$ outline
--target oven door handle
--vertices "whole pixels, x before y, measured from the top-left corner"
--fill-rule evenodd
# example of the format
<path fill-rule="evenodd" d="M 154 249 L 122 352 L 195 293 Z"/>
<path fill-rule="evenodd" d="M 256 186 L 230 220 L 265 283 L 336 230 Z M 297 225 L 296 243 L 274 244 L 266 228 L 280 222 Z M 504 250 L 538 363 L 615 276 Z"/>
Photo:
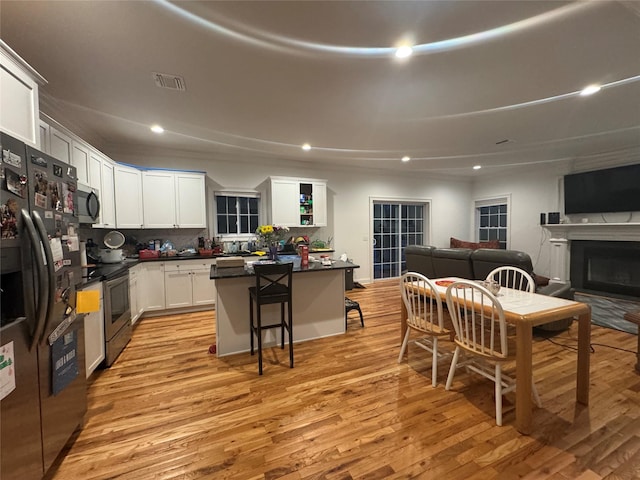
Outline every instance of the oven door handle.
<path fill-rule="evenodd" d="M 129 281 L 129 277 L 128 272 L 127 270 L 125 273 L 114 278 L 106 281 L 104 282 L 106 288 L 112 288 L 118 285 Z"/>

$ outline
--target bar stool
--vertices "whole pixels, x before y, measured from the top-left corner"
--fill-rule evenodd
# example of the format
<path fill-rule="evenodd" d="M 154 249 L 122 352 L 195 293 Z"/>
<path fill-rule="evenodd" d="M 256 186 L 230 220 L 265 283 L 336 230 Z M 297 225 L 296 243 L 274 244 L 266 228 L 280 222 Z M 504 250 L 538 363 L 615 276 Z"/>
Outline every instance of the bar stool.
<path fill-rule="evenodd" d="M 254 333 L 258 341 L 257 351 L 258 349 L 259 375 L 263 374 L 262 355 L 262 331 L 268 329 L 281 328 L 281 348 L 284 349 L 285 328 L 288 332 L 290 368 L 294 367 L 293 352 L 292 311 L 292 279 L 293 263 L 285 263 L 281 264 L 254 264 L 256 283 L 255 287 L 249 287 L 250 300 L 251 355 L 254 355 Z M 267 325 L 262 325 L 261 307 L 265 304 L 281 304 L 280 322 Z M 257 321 L 254 325 L 254 301 L 257 308 Z M 285 302 L 288 307 L 288 315 L 285 321 Z"/>
<path fill-rule="evenodd" d="M 363 316 L 359 303 L 345 296 L 345 331 L 347 328 L 347 319 L 349 311 L 356 310 L 359 314 L 362 327 L 364 327 L 364 323 Z"/>

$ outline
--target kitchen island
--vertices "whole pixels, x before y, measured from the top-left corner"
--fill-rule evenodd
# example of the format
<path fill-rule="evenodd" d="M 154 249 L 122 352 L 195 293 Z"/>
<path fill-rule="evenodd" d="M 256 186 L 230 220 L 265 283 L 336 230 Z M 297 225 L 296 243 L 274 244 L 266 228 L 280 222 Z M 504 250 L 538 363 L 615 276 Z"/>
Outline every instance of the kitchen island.
<path fill-rule="evenodd" d="M 345 333 L 345 270 L 359 267 L 355 264 L 337 260 L 329 266 L 324 266 L 319 262 L 310 263 L 308 267 L 294 266 L 292 286 L 293 329 L 294 343 L 324 337 Z M 218 268 L 212 265 L 209 277 L 214 280 L 217 293 L 216 308 L 216 353 L 221 356 L 250 351 L 249 300 L 248 288 L 255 285 L 255 277 L 251 262 L 242 267 Z M 264 322 L 278 321 L 280 313 L 279 305 L 267 305 L 262 307 Z M 266 332 L 263 345 L 270 346 L 276 344 L 280 329 Z"/>

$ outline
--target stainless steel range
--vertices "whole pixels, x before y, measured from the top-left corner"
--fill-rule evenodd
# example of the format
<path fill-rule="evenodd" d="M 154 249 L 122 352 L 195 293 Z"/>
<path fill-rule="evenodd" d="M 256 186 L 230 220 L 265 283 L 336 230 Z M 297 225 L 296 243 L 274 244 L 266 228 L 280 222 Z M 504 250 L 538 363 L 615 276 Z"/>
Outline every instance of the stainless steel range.
<path fill-rule="evenodd" d="M 131 326 L 131 317 L 129 297 L 129 274 L 127 268 L 124 273 L 103 282 L 104 294 L 105 331 L 106 349 L 106 356 L 105 360 L 106 366 L 111 366 L 130 340 L 132 331 Z"/>
<path fill-rule="evenodd" d="M 123 263 L 118 264 L 106 264 L 87 269 L 85 276 L 91 278 L 96 278 L 100 277 L 103 281 L 105 329 L 106 355 L 105 361 L 106 367 L 111 366 L 130 340 L 132 331 L 129 295 L 129 279 L 128 266 Z"/>

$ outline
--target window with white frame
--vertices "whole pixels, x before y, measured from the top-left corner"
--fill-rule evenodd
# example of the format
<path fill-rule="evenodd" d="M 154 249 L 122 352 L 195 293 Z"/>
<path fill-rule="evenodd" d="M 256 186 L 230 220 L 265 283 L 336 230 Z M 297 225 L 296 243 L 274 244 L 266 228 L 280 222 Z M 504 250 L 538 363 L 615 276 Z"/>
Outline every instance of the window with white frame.
<path fill-rule="evenodd" d="M 259 224 L 259 203 L 260 199 L 258 194 L 215 192 L 216 231 L 217 235 L 239 235 L 254 234 Z"/>
<path fill-rule="evenodd" d="M 476 223 L 477 241 L 484 242 L 494 240 L 498 240 L 501 249 L 506 249 L 509 235 L 509 196 L 475 201 L 475 217 Z"/>

